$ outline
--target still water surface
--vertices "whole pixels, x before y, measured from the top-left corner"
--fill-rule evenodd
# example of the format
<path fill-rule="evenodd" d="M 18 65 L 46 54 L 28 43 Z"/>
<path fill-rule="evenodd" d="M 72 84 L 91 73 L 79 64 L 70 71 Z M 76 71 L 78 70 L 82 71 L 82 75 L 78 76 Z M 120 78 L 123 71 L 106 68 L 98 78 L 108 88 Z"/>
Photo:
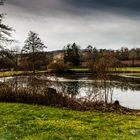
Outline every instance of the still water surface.
<path fill-rule="evenodd" d="M 90 75 L 84 74 L 78 74 L 76 75 L 67 75 L 47 76 L 49 77 L 42 76 L 38 78 L 42 79 L 44 83 L 45 82 L 44 79 L 48 79 L 52 81 L 51 83 L 51 87 L 55 88 L 58 92 L 62 92 L 74 98 L 79 98 L 83 100 L 104 101 L 105 99 L 106 98 L 108 102 L 112 102 L 116 100 L 120 100 L 119 101 L 122 106 L 128 107 L 134 109 L 140 109 L 140 79 L 136 79 L 125 77 L 112 76 L 106 80 L 100 79 L 98 79 Z M 18 82 L 20 85 L 27 86 L 31 78 L 29 77 L 18 77 Z M 12 77 L 7 77 L 9 78 L 0 78 L 0 80 L 1 82 L 5 80 L 6 81 L 12 81 L 16 79 Z M 42 83 L 38 83 L 39 86 L 43 86 L 43 84 Z"/>
<path fill-rule="evenodd" d="M 103 100 L 105 99 L 105 95 L 106 93 L 108 102 L 112 102 L 116 100 L 120 100 L 119 101 L 122 106 L 128 107 L 134 109 L 140 109 L 140 79 L 136 79 L 125 77 L 112 76 L 112 77 L 105 81 L 101 79 L 95 79 L 97 78 L 90 76 L 92 75 L 81 75 L 77 74 L 79 75 L 73 75 L 59 76 L 57 77 L 59 81 L 61 81 L 63 84 L 65 93 L 77 98 L 83 98 L 89 100 Z M 53 80 L 53 77 L 50 77 L 51 80 Z M 54 87 L 57 89 L 55 86 Z"/>

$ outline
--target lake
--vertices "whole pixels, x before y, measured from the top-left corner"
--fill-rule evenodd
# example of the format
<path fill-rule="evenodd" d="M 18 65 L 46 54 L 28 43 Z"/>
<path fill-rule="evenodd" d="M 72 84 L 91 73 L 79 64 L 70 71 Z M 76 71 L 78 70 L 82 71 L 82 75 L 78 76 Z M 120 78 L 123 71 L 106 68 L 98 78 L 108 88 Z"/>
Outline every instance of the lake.
<path fill-rule="evenodd" d="M 103 79 L 95 77 L 90 74 L 72 74 L 74 75 L 69 74 L 69 75 L 56 75 L 45 77 L 47 76 L 36 77 L 42 80 L 42 82 L 37 83 L 38 87 L 44 86 L 44 82 L 46 85 L 50 84 L 50 88 L 51 87 L 55 88 L 58 92 L 61 92 L 66 94 L 73 98 L 76 98 L 81 100 L 92 101 L 102 101 L 113 102 L 117 99 L 119 101 L 121 105 L 132 109 L 140 109 L 140 79 L 138 78 L 134 78 L 115 76 L 111 76 L 107 79 Z M 19 77 L 17 78 L 18 82 L 18 85 L 25 87 L 29 85 L 31 77 Z M 13 84 L 16 78 L 12 77 L 9 77 L 5 78 L 0 78 L 0 81 L 11 81 Z M 46 84 L 46 80 L 47 78 L 47 82 Z"/>

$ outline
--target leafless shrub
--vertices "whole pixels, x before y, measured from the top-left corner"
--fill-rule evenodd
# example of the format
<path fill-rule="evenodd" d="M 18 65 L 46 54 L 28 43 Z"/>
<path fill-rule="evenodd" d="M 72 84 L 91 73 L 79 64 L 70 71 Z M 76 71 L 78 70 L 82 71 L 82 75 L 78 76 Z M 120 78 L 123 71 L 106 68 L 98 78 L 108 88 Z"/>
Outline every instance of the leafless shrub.
<path fill-rule="evenodd" d="M 67 68 L 65 64 L 64 66 L 64 62 L 60 61 L 56 61 L 58 62 L 53 62 L 48 65 L 47 69 L 53 72 L 62 72 L 66 71 Z"/>
<path fill-rule="evenodd" d="M 93 110 L 110 111 L 116 111 L 116 109 L 120 111 L 126 110 L 127 109 L 120 107 L 122 106 L 117 106 L 117 109 L 116 107 L 113 103 L 109 103 L 105 106 L 103 101 L 83 101 L 79 99 L 79 100 L 75 98 L 70 98 L 69 96 L 61 94 L 62 93 L 57 93 L 55 89 L 51 88 L 47 88 L 40 93 L 40 92 L 35 93 L 37 94 L 33 94 L 31 89 L 27 88 L 18 88 L 18 92 L 17 92 L 10 86 L 6 84 L 1 84 L 0 87 L 0 101 L 3 102 L 14 102 L 19 103 L 36 104 L 43 105 L 60 107 L 64 107 L 70 109 L 85 111 L 86 110 Z"/>

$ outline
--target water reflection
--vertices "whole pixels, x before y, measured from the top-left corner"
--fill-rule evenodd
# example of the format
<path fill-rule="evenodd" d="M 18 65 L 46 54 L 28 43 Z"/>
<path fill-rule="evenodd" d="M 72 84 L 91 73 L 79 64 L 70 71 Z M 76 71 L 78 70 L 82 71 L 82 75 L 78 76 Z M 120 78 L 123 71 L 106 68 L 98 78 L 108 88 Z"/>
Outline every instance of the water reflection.
<path fill-rule="evenodd" d="M 132 108 L 140 109 L 140 103 L 139 105 L 140 95 L 140 80 L 136 79 L 124 78 L 116 76 L 112 76 L 107 78 L 106 80 L 104 79 L 99 79 L 90 75 L 69 75 L 63 76 L 65 75 L 61 75 L 59 76 L 54 76 L 44 77 L 46 76 L 37 77 L 34 79 L 31 77 L 23 77 L 13 78 L 9 78 L 8 81 L 11 84 L 15 85 L 15 81 L 17 80 L 18 86 L 18 88 L 28 88 L 32 89 L 33 87 L 33 82 L 35 85 L 35 92 L 39 91 L 39 92 L 45 89 L 49 86 L 54 88 L 59 92 L 60 92 L 64 93 L 73 98 L 77 98 L 82 100 L 91 101 L 104 101 L 110 103 L 110 102 L 114 102 L 115 100 L 119 100 L 122 105 L 127 107 Z"/>
<path fill-rule="evenodd" d="M 116 76 L 112 76 L 106 79 L 107 80 L 101 79 L 96 79 L 95 76 L 93 80 L 92 78 L 87 76 L 83 77 L 74 77 L 73 82 L 70 80 L 72 79 L 67 76 L 67 78 L 66 76 L 67 82 L 61 81 L 63 82 L 63 86 L 67 88 L 65 88 L 65 93 L 69 95 L 73 94 L 72 95 L 72 97 L 77 98 L 79 98 L 83 100 L 97 101 L 114 102 L 115 100 L 119 100 L 122 105 L 131 108 L 140 109 L 140 103 L 139 105 L 140 95 L 140 80 L 138 79 L 124 78 Z M 69 83 L 68 81 L 69 78 Z M 84 82 L 83 80 L 84 78 Z"/>

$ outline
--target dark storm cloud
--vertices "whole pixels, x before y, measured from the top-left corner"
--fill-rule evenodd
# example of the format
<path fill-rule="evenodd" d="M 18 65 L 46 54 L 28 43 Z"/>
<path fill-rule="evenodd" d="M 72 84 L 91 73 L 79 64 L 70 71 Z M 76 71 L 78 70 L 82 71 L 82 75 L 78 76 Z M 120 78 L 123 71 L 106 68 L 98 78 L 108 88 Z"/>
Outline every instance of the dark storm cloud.
<path fill-rule="evenodd" d="M 75 5 L 79 7 L 88 8 L 94 8 L 98 7 L 96 8 L 103 7 L 101 8 L 109 7 L 113 8 L 113 7 L 125 9 L 134 10 L 140 11 L 140 0 L 64 0 L 64 1 L 69 3 L 70 4 Z"/>
<path fill-rule="evenodd" d="M 76 7 L 62 0 L 9 0 L 9 1 L 7 0 L 7 4 L 10 5 L 17 7 L 23 10 L 24 10 L 25 13 L 28 13 L 37 15 L 41 16 L 42 15 L 51 15 L 55 17 L 55 16 L 69 14 L 78 14 L 79 12 L 79 15 L 83 13 L 82 12 L 80 9 L 74 8 Z"/>
<path fill-rule="evenodd" d="M 64 7 L 63 2 L 63 0 L 9 0 L 9 1 L 7 0 L 7 3 L 18 7 L 27 9 L 28 10 L 33 10 L 37 12 L 37 10 L 41 11 L 45 9 L 49 9 L 56 10 L 54 9 L 58 10 L 62 10 L 65 9 L 65 6 L 68 7 L 65 5 Z"/>
<path fill-rule="evenodd" d="M 138 16 L 139 16 L 140 8 L 140 0 L 7 0 L 7 3 L 15 6 L 25 10 L 30 13 L 40 15 L 45 14 L 45 15 L 49 14 L 54 16 L 60 14 L 67 14 L 72 15 L 85 16 L 92 13 L 92 11 L 98 10 L 99 11 L 106 11 L 123 15 L 128 16 L 130 16 L 134 18 Z"/>
<path fill-rule="evenodd" d="M 93 8 L 92 7 L 96 8 L 94 7 L 98 6 L 104 6 L 102 7 L 106 6 L 115 7 L 126 8 L 134 10 L 139 10 L 140 12 L 140 1 L 138 0 L 7 0 L 7 2 L 13 4 L 21 6 L 28 5 L 32 6 L 45 4 L 45 5 L 48 4 L 52 4 L 50 3 L 54 4 L 57 3 L 61 1 L 62 2 L 67 3 L 78 6 L 78 7 L 82 6 L 81 7 Z"/>
<path fill-rule="evenodd" d="M 62 47 L 68 43 L 76 42 L 84 48 L 90 44 L 99 48 L 101 47 L 104 48 L 119 48 L 123 46 L 133 47 L 136 46 L 140 46 L 140 42 L 139 38 L 140 34 L 140 4 L 139 0 L 7 0 L 2 12 L 6 11 L 8 15 L 6 19 L 8 24 L 12 26 L 16 31 L 14 37 L 20 41 L 22 45 L 27 36 L 28 31 L 32 30 L 40 34 L 41 37 L 50 50 L 58 49 L 62 49 Z"/>

